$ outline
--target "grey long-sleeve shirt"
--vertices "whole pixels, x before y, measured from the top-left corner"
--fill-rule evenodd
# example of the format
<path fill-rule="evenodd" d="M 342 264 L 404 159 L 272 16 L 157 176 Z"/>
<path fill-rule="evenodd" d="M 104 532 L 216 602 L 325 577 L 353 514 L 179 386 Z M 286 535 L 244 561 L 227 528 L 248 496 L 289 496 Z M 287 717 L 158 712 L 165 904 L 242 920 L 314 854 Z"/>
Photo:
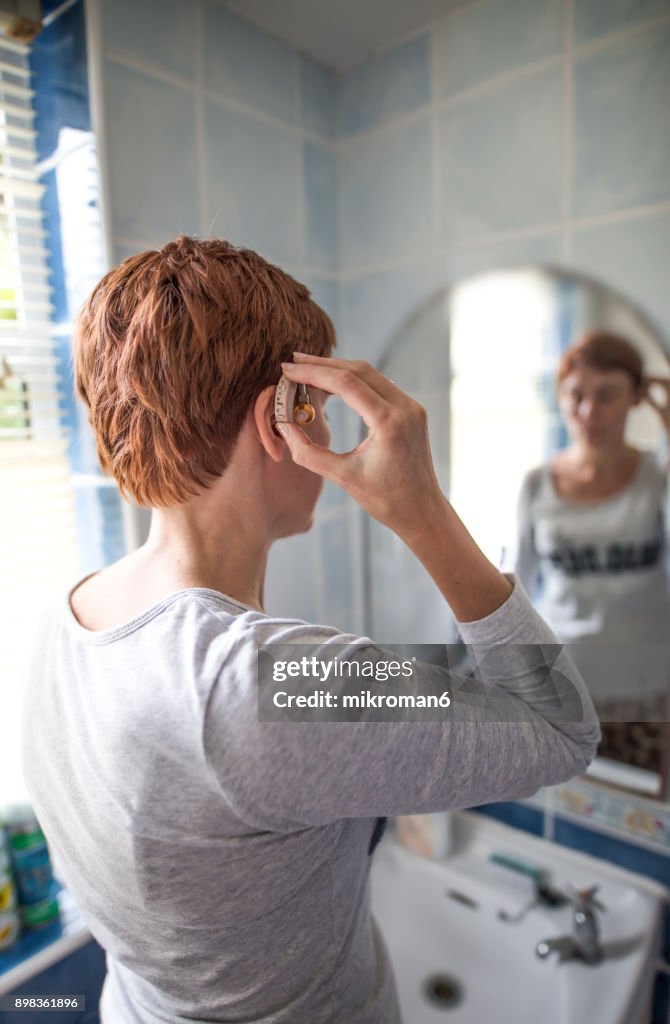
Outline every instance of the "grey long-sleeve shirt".
<path fill-rule="evenodd" d="M 569 643 L 570 654 L 589 686 L 590 695 L 607 700 L 627 700 L 667 693 L 670 674 L 670 565 L 668 539 L 670 524 L 669 478 L 664 455 L 644 450 L 632 481 L 615 495 L 597 502 L 581 503 L 562 498 L 555 491 L 548 463 L 528 472 L 520 491 L 517 510 L 518 534 L 516 550 L 508 563 L 534 601 L 537 609 L 562 642 Z"/>
<path fill-rule="evenodd" d="M 369 844 L 377 816 L 441 810 L 523 796 L 584 771 L 595 753 L 600 731 L 588 693 L 565 653 L 555 663 L 563 684 L 547 686 L 547 671 L 538 673 L 538 652 L 557 641 L 517 583 L 509 599 L 489 617 L 459 627 L 467 645 L 504 645 L 482 671 L 487 686 L 500 687 L 511 713 L 492 716 L 476 704 L 455 702 L 443 721 L 258 722 L 257 651 L 259 644 L 316 644 L 326 657 L 336 646 L 340 657 L 389 658 L 369 640 L 300 621 L 269 617 L 210 589 L 192 588 L 175 593 L 123 626 L 95 633 L 78 624 L 67 601 L 50 613 L 39 630 L 28 676 L 23 744 L 25 778 L 60 876 L 74 895 L 95 937 L 107 951 L 108 973 L 101 1002 L 103 1024 L 245 1021 L 271 1024 L 396 1024 L 400 1020 L 392 974 L 382 941 L 368 909 Z M 454 690 L 455 678 L 442 668 L 445 689 Z"/>

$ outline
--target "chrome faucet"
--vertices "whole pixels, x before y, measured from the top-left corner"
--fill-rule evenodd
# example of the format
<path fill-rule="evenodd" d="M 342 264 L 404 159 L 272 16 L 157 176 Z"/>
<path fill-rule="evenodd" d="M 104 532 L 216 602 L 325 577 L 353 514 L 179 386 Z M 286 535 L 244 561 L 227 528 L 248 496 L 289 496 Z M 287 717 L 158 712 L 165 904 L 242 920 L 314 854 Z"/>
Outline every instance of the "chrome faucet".
<path fill-rule="evenodd" d="M 604 911 L 605 907 L 594 897 L 599 886 L 594 886 L 590 889 L 574 890 L 571 899 L 573 910 L 573 935 L 540 941 L 536 947 L 536 955 L 544 960 L 556 951 L 560 962 L 571 959 L 579 959 L 588 964 L 594 965 L 600 962 L 603 954 L 599 939 L 599 927 L 595 909 Z"/>

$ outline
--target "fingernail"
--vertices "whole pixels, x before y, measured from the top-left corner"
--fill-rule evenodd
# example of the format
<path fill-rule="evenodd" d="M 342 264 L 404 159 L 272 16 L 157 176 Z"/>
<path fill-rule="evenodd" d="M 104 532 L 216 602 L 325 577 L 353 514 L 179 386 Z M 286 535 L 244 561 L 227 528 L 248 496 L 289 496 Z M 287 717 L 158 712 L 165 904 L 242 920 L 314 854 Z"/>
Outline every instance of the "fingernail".
<path fill-rule="evenodd" d="M 290 362 L 282 362 L 281 364 L 282 370 L 293 367 L 294 364 Z"/>
<path fill-rule="evenodd" d="M 276 423 L 275 425 L 280 434 L 285 438 L 288 436 L 288 431 L 284 423 Z"/>

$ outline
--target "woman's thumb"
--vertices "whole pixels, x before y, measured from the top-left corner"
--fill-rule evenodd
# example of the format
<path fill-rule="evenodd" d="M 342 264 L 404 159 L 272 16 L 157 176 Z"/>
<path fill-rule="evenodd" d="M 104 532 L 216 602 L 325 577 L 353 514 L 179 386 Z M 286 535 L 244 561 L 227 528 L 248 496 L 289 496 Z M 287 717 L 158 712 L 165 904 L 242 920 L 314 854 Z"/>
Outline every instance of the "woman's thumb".
<path fill-rule="evenodd" d="M 319 444 L 312 441 L 304 430 L 296 423 L 282 422 L 275 425 L 286 441 L 293 461 L 311 471 L 323 476 L 333 479 L 342 457 Z"/>
<path fill-rule="evenodd" d="M 308 436 L 301 427 L 294 423 L 284 422 L 277 422 L 276 427 L 289 446 L 292 455 L 295 455 L 297 449 L 310 447 L 312 443 Z"/>

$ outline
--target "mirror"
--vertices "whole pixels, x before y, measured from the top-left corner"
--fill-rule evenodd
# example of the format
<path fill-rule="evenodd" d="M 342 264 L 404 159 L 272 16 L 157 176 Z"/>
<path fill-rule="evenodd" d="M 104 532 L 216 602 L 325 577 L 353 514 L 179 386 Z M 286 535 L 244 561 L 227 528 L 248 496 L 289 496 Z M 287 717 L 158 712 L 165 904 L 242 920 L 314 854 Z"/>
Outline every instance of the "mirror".
<path fill-rule="evenodd" d="M 665 509 L 667 441 L 660 417 L 645 400 L 630 409 L 625 418 L 625 443 L 640 452 L 631 479 L 609 497 L 586 504 L 562 498 L 553 484 L 555 455 L 574 444 L 558 396 L 557 373 L 563 352 L 592 330 L 605 330 L 629 340 L 641 356 L 645 376 L 670 378 L 670 366 L 655 328 L 631 303 L 599 282 L 553 267 L 521 267 L 481 274 L 434 294 L 398 331 L 380 364 L 381 370 L 426 407 L 435 468 L 442 487 L 487 556 L 501 568 L 519 570 L 519 495 L 533 467 L 559 513 L 539 519 L 533 504 L 533 542 L 537 549 L 535 582 L 521 577 L 532 599 L 562 642 L 567 642 L 594 699 L 603 723 L 603 743 L 589 772 L 596 780 L 667 800 L 669 743 L 667 703 L 670 693 L 670 595 L 667 543 L 670 510 Z M 458 643 L 458 634 L 447 604 L 427 573 L 395 535 L 373 520 L 364 521 L 364 579 L 367 634 L 392 647 L 424 643 L 429 660 L 440 662 L 444 645 Z M 553 571 L 562 572 L 562 610 L 551 588 Z M 616 627 L 615 606 L 626 631 Z"/>

